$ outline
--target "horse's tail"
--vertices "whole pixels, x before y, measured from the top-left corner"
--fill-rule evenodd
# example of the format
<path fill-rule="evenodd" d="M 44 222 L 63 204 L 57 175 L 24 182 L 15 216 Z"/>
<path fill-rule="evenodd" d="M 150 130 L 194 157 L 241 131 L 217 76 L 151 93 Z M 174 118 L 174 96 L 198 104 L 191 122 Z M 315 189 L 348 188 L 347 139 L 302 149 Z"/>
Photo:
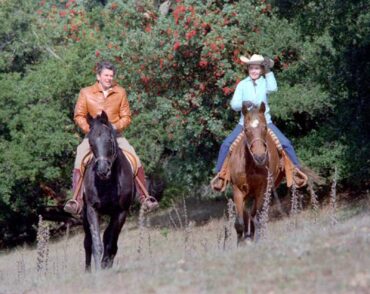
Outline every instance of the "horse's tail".
<path fill-rule="evenodd" d="M 308 184 L 311 185 L 315 184 L 321 186 L 319 185 L 323 185 L 325 182 L 323 177 L 322 177 L 317 173 L 311 169 L 307 167 L 303 167 L 301 168 L 302 172 L 306 174 L 308 178 Z"/>

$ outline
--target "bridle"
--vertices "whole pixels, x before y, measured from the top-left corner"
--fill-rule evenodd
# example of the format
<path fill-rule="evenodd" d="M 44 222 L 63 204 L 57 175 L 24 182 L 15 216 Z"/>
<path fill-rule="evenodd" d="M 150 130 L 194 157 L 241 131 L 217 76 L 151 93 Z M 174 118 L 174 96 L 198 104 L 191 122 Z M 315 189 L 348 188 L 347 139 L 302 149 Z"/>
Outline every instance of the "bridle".
<path fill-rule="evenodd" d="M 265 158 L 268 158 L 268 151 L 267 144 L 266 140 L 265 140 L 261 138 L 257 138 L 253 139 L 250 143 L 248 141 L 246 137 L 245 143 L 246 141 L 246 145 L 254 161 L 256 162 L 256 160 L 254 156 L 254 154 L 251 149 L 254 146 L 252 145 L 258 141 L 261 141 L 263 144 L 265 148 L 265 152 L 264 154 Z"/>
<path fill-rule="evenodd" d="M 110 166 L 110 169 L 116 159 L 118 155 L 117 150 L 117 144 L 113 132 L 111 135 L 111 142 L 112 142 L 111 146 L 111 150 L 113 154 Z M 95 154 L 94 156 L 94 166 L 99 160 L 103 160 L 109 162 L 110 160 L 108 157 L 104 156 L 95 157 Z M 102 126 L 105 127 L 109 129 L 110 131 L 110 129 L 108 126 L 104 125 Z"/>

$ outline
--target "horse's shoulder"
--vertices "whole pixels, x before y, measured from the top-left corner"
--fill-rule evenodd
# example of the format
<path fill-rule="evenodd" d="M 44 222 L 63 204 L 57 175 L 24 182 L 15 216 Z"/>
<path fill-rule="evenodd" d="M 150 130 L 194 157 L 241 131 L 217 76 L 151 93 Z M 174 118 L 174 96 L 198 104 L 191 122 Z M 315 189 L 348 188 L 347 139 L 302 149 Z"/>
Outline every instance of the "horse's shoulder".
<path fill-rule="evenodd" d="M 279 148 L 282 148 L 281 145 L 278 148 L 278 144 L 280 144 L 277 140 L 277 143 L 274 138 L 273 139 L 270 133 L 268 133 L 266 137 L 266 141 L 268 148 L 268 149 L 270 156 L 279 157 Z"/>
<path fill-rule="evenodd" d="M 231 169 L 234 169 L 240 167 L 242 168 L 242 164 L 243 166 L 245 156 L 244 143 L 245 136 L 243 132 L 241 135 L 239 135 L 230 148 L 231 155 L 230 156 L 230 161 Z"/>

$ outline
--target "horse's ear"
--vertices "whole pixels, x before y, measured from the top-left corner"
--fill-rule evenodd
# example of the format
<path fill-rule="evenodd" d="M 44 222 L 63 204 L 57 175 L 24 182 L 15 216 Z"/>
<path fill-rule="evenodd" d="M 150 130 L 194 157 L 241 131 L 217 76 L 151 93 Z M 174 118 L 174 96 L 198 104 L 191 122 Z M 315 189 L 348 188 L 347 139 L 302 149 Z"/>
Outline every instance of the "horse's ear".
<path fill-rule="evenodd" d="M 243 101 L 242 106 L 242 111 L 243 115 L 247 115 L 245 114 L 253 107 L 253 103 L 250 101 Z"/>
<path fill-rule="evenodd" d="M 90 128 L 93 126 L 94 122 L 94 120 L 92 116 L 88 113 L 87 112 L 87 117 L 86 117 L 88 125 L 89 123 Z"/>
<path fill-rule="evenodd" d="M 103 110 L 100 116 L 100 122 L 106 125 L 108 125 L 108 117 L 105 111 Z"/>
<path fill-rule="evenodd" d="M 265 103 L 263 102 L 262 102 L 259 108 L 259 112 L 261 113 L 265 113 L 266 107 Z"/>

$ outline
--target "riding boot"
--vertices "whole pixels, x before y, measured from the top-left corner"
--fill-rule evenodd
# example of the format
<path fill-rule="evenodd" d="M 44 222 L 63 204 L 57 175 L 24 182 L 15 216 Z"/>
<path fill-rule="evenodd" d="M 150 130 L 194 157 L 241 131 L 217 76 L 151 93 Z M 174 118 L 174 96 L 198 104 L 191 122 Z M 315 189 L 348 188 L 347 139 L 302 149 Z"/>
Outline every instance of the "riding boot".
<path fill-rule="evenodd" d="M 222 166 L 220 171 L 217 174 L 211 181 L 211 188 L 215 191 L 219 192 L 223 192 L 225 191 L 229 181 L 230 181 L 230 174 L 229 165 L 230 153 L 229 153 Z"/>
<path fill-rule="evenodd" d="M 291 187 L 294 183 L 296 187 L 297 188 L 301 188 L 307 185 L 308 179 L 307 175 L 302 171 L 300 167 L 295 166 L 291 160 L 288 156 L 285 151 L 282 151 L 282 155 L 284 159 L 284 167 L 287 184 L 288 187 Z"/>
<path fill-rule="evenodd" d="M 221 192 L 223 189 L 225 181 L 225 179 L 223 179 L 220 172 L 211 180 L 211 187 L 214 191 Z"/>
<path fill-rule="evenodd" d="M 82 178 L 81 173 L 79 169 L 75 169 L 73 170 L 72 189 L 73 195 L 72 199 L 68 200 L 64 207 L 64 211 L 69 213 L 73 215 L 78 215 L 81 213 L 83 206 L 83 195 L 82 182 Z"/>
<path fill-rule="evenodd" d="M 154 210 L 159 207 L 159 205 L 156 199 L 152 196 L 150 196 L 146 188 L 146 184 L 145 175 L 143 167 L 139 167 L 135 179 L 136 188 L 137 188 L 139 195 L 139 200 L 145 212 L 150 212 Z"/>
<path fill-rule="evenodd" d="M 293 174 L 294 181 L 297 187 L 297 188 L 301 188 L 307 185 L 308 181 L 308 176 L 302 171 L 300 167 L 295 167 L 295 170 Z"/>

